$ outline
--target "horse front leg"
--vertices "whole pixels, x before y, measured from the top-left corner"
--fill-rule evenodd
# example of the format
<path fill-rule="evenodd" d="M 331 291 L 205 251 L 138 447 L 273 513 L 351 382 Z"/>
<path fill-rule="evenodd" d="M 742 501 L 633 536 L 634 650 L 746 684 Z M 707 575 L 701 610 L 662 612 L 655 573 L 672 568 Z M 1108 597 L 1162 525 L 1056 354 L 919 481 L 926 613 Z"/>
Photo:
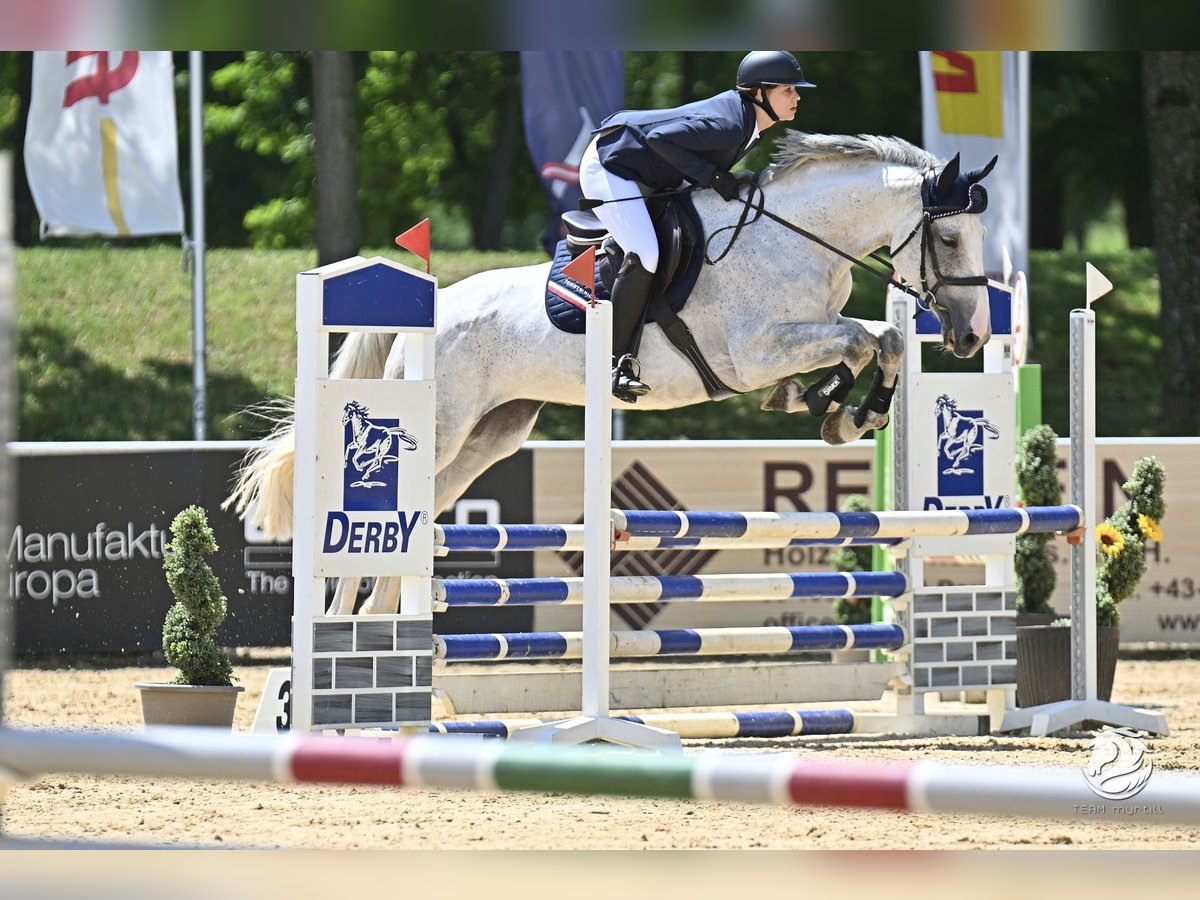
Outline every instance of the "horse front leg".
<path fill-rule="evenodd" d="M 858 439 L 868 431 L 883 428 L 888 424 L 890 408 L 904 351 L 904 336 L 898 329 L 886 322 L 871 320 L 847 319 L 860 325 L 871 337 L 876 349 L 877 367 L 870 387 L 858 405 L 843 405 L 824 419 L 821 429 L 822 438 L 829 444 L 839 444 Z"/>
<path fill-rule="evenodd" d="M 822 438 L 833 445 L 859 439 L 867 431 L 887 424 L 886 405 L 881 412 L 873 408 L 883 406 L 882 402 L 871 399 L 871 395 L 894 389 L 903 350 L 903 335 L 887 323 L 841 317 L 835 324 L 793 324 L 778 330 L 771 340 L 758 343 L 759 352 L 784 353 L 778 339 L 785 336 L 789 368 L 800 373 L 836 366 L 836 370 L 809 387 L 796 375 L 780 380 L 761 406 L 765 410 L 794 413 L 805 410 L 823 414 L 812 402 L 816 397 L 826 404 L 828 412 L 821 428 Z M 879 390 L 868 391 L 868 400 L 858 406 L 843 402 L 853 381 L 876 355 L 879 359 Z"/>

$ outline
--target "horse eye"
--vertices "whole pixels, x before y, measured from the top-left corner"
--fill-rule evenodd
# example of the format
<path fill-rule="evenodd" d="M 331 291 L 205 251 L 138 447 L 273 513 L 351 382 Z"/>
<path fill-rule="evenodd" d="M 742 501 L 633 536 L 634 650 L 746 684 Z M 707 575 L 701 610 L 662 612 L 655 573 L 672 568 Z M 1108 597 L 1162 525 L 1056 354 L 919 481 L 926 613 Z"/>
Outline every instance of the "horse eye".
<path fill-rule="evenodd" d="M 956 236 L 944 235 L 939 238 L 945 247 L 954 248 L 958 246 L 958 239 Z"/>

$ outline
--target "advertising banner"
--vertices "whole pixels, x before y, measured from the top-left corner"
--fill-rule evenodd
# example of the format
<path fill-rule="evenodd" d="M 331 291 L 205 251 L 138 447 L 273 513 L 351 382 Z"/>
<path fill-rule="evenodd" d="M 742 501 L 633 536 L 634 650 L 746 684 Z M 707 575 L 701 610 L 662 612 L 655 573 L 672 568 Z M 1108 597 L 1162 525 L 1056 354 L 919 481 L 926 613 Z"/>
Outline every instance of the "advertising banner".
<path fill-rule="evenodd" d="M 989 232 L 985 248 L 985 269 L 990 276 L 1003 281 L 1003 250 L 1008 249 L 1015 271 L 1028 271 L 1028 53 L 1023 51 L 919 51 L 923 106 L 923 146 L 929 151 L 948 159 L 960 152 L 964 172 L 985 164 L 994 156 L 999 156 L 996 167 L 985 182 L 989 189 L 989 207 L 981 216 Z"/>
<path fill-rule="evenodd" d="M 275 569 L 250 573 L 243 568 L 245 537 L 241 521 L 219 509 L 243 452 L 236 449 L 143 449 L 148 445 L 129 445 L 144 448 L 139 452 L 102 449 L 80 453 L 41 455 L 21 449 L 15 459 L 19 487 L 16 522 L 12 534 L 3 536 L 9 566 L 8 591 L 15 604 L 16 653 L 21 654 L 100 653 L 137 654 L 161 650 L 164 615 L 175 601 L 163 573 L 163 554 L 173 516 L 192 503 L 204 507 L 220 551 L 207 558 L 229 602 L 228 616 L 217 635 L 224 646 L 285 646 L 290 643 L 291 579 Z"/>
<path fill-rule="evenodd" d="M 94 235 L 129 236 L 183 232 L 183 210 L 178 174 L 174 75 L 171 51 L 38 51 L 33 54 L 32 88 L 25 146 L 26 175 L 42 221 L 43 235 L 58 236 Z"/>

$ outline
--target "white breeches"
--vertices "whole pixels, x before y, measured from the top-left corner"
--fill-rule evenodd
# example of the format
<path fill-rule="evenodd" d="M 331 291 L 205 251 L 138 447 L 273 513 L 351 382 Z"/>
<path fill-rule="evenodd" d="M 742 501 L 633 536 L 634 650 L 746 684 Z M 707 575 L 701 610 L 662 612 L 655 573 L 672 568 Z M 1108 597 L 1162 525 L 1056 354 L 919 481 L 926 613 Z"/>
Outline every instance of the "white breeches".
<path fill-rule="evenodd" d="M 626 253 L 636 253 L 646 271 L 653 273 L 657 268 L 659 254 L 657 238 L 639 185 L 614 174 L 601 165 L 594 139 L 584 152 L 579 169 L 579 183 L 584 197 L 596 200 L 611 200 L 625 198 L 635 198 L 598 206 L 593 211 Z"/>

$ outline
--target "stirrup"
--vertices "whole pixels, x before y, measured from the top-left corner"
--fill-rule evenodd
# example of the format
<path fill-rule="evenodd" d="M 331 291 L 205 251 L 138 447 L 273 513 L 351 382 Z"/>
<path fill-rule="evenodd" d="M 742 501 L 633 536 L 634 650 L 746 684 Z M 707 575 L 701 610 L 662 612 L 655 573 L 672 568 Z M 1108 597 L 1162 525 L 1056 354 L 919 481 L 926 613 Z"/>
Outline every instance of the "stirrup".
<path fill-rule="evenodd" d="M 640 363 L 629 354 L 624 354 L 617 362 L 612 371 L 612 394 L 623 402 L 636 403 L 637 397 L 643 396 L 651 390 L 649 386 L 640 381 Z"/>

